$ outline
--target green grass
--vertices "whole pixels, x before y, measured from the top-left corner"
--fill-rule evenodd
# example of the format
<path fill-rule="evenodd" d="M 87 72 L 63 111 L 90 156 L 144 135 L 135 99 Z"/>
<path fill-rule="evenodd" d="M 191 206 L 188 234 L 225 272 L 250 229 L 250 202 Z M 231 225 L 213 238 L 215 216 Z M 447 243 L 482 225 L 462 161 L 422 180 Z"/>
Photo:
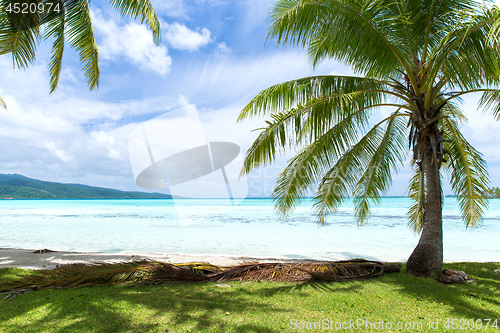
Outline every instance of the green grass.
<path fill-rule="evenodd" d="M 464 271 L 478 282 L 461 285 L 444 285 L 430 279 L 412 277 L 403 273 L 388 274 L 380 278 L 363 281 L 320 283 L 283 283 L 261 282 L 244 283 L 236 282 L 219 285 L 215 283 L 199 284 L 175 284 L 164 286 L 123 286 L 44 290 L 20 294 L 13 298 L 4 299 L 0 294 L 0 332 L 209 332 L 261 332 L 336 331 L 325 329 L 310 330 L 292 329 L 294 324 L 330 320 L 334 323 L 361 320 L 374 322 L 392 322 L 393 330 L 368 328 L 338 330 L 345 332 L 458 332 L 500 332 L 500 328 L 469 330 L 446 329 L 444 325 L 447 320 L 457 319 L 458 326 L 461 319 L 497 319 L 500 326 L 500 274 L 494 271 L 500 268 L 500 263 L 453 263 L 444 267 Z M 28 274 L 32 272 L 18 269 L 1 269 L 0 276 L 2 280 L 15 278 L 16 274 Z M 422 328 L 396 329 L 396 322 L 407 323 L 422 322 Z M 438 331 L 427 329 L 428 322 L 439 323 Z"/>

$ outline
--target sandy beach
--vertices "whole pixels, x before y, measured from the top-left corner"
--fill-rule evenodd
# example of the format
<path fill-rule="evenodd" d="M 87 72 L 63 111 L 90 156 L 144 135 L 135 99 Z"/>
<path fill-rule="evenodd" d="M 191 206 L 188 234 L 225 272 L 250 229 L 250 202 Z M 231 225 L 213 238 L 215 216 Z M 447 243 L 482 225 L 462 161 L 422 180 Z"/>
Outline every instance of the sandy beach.
<path fill-rule="evenodd" d="M 27 269 L 50 269 L 55 268 L 59 265 L 80 263 L 117 262 L 148 259 L 161 262 L 174 263 L 201 262 L 209 263 L 220 266 L 228 266 L 241 264 L 247 262 L 302 262 L 306 261 L 310 262 L 318 260 L 302 259 L 267 258 L 215 255 L 192 255 L 149 253 L 139 253 L 127 252 L 111 253 L 89 252 L 44 251 L 47 249 L 24 249 L 0 248 L 0 268 L 4 268 L 15 267 Z"/>

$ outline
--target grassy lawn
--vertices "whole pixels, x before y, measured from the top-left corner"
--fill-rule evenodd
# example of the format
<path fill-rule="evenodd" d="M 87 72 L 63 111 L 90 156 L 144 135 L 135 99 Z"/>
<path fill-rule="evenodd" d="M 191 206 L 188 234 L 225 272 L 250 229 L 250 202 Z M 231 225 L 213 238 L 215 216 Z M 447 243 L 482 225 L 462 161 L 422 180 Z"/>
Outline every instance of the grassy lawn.
<path fill-rule="evenodd" d="M 212 332 L 262 332 L 335 331 L 335 324 L 344 325 L 344 329 L 337 325 L 338 331 L 349 332 L 458 332 L 452 326 L 454 320 L 461 332 L 500 332 L 500 263 L 453 263 L 444 267 L 464 271 L 478 282 L 461 285 L 445 285 L 430 279 L 407 276 L 404 272 L 385 275 L 381 278 L 363 281 L 320 283 L 301 283 L 245 282 L 193 284 L 175 284 L 164 286 L 135 286 L 127 285 L 108 287 L 79 288 L 59 290 L 43 290 L 20 294 L 13 298 L 4 299 L 0 294 L 0 332 Z M 472 319 L 497 319 L 499 328 L 485 327 L 487 322 L 483 320 L 481 329 L 472 329 Z M 17 274 L 27 274 L 31 272 L 18 269 L 0 269 L 0 280 L 11 279 Z M 315 322 L 319 322 L 323 329 L 312 329 Z M 437 329 L 428 329 L 430 323 L 439 325 Z M 358 329 L 348 325 L 350 320 Z M 450 328 L 444 328 L 448 319 Z M 404 328 L 397 328 L 399 322 Z"/>

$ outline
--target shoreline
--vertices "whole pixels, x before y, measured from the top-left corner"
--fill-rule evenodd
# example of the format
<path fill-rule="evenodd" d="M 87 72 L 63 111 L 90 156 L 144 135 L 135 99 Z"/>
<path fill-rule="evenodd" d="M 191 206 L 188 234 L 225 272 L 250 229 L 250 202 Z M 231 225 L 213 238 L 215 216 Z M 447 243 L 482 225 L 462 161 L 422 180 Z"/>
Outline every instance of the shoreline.
<path fill-rule="evenodd" d="M 262 263 L 275 262 L 291 263 L 310 262 L 320 262 L 326 260 L 308 259 L 294 259 L 279 257 L 255 257 L 223 255 L 195 255 L 183 254 L 161 253 L 119 252 L 108 253 L 104 252 L 83 252 L 55 251 L 44 249 L 32 249 L 0 248 L 0 268 L 14 268 L 33 269 L 37 270 L 42 269 L 52 269 L 64 264 L 91 263 L 105 262 L 107 263 L 133 261 L 148 259 L 160 262 L 171 263 L 177 263 L 200 262 L 209 263 L 218 266 L 230 266 L 242 264 L 246 262 L 258 262 Z"/>
<path fill-rule="evenodd" d="M 310 258 L 298 258 L 292 259 L 278 256 L 266 257 L 258 257 L 223 255 L 197 254 L 152 253 L 130 252 L 87 252 L 55 251 L 44 249 L 38 249 L 0 248 L 0 268 L 17 268 L 38 270 L 45 269 L 54 269 L 61 265 L 85 263 L 87 264 L 96 263 L 112 263 L 143 260 L 146 259 L 166 263 L 181 263 L 198 262 L 209 263 L 218 266 L 232 266 L 247 263 L 270 263 L 274 262 L 289 263 L 314 262 L 331 262 L 340 260 L 330 260 Z M 385 263 L 392 263 L 392 261 L 376 260 Z M 445 260 L 444 263 L 453 263 L 455 262 Z M 403 264 L 407 261 L 402 261 L 397 263 Z M 479 263 L 488 261 L 473 261 Z"/>

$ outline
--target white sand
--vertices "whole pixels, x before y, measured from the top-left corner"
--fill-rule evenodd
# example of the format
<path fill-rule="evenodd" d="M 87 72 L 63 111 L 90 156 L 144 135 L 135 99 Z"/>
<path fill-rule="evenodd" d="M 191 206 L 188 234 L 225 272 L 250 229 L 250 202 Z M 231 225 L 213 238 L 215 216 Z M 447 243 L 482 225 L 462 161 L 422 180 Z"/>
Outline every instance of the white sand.
<path fill-rule="evenodd" d="M 302 262 L 306 261 L 310 262 L 315 260 L 275 258 L 257 258 L 230 256 L 214 255 L 191 255 L 169 254 L 147 253 L 133 253 L 129 252 L 111 253 L 85 252 L 53 252 L 35 253 L 35 249 L 22 249 L 0 248 L 0 268 L 17 267 L 27 269 L 51 269 L 63 264 L 85 263 L 108 262 L 117 262 L 146 259 L 149 259 L 161 262 L 174 263 L 201 262 L 209 263 L 220 266 L 228 266 L 240 264 L 246 262 Z"/>

